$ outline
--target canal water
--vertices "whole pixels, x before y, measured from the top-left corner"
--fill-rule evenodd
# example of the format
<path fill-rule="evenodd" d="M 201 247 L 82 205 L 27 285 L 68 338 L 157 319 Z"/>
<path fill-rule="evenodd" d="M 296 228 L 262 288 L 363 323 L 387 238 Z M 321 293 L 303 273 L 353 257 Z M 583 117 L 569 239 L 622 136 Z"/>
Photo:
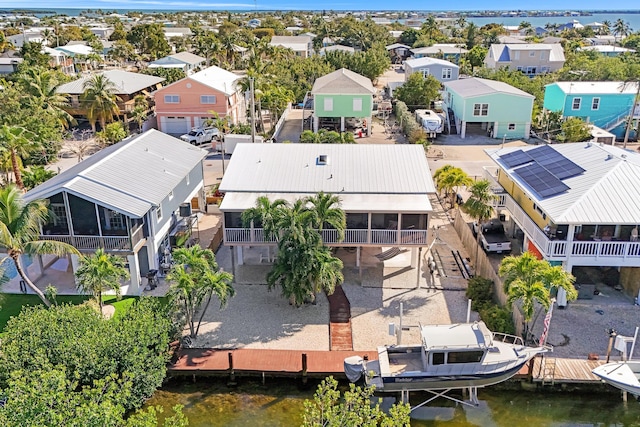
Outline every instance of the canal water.
<path fill-rule="evenodd" d="M 443 400 L 438 400 L 416 410 L 413 415 L 411 426 L 482 427 L 502 426 L 509 427 L 525 426 L 530 427 L 546 426 L 561 427 L 576 426 L 585 427 L 592 426 L 605 427 L 640 426 L 640 403 L 631 397 L 625 405 L 618 393 L 586 393 L 518 391 L 507 391 L 492 388 L 479 391 L 480 406 L 470 407 Z M 177 404 L 184 404 L 184 413 L 188 417 L 190 427 L 297 426 L 301 424 L 305 398 L 312 398 L 315 388 L 315 384 L 302 391 L 295 380 L 268 380 L 265 386 L 256 381 L 241 380 L 238 386 L 231 388 L 221 379 L 200 379 L 195 384 L 185 381 L 172 381 L 160 390 L 148 401 L 146 405 L 161 405 L 165 410 L 164 415 L 171 414 L 170 409 Z M 417 406 L 421 401 L 417 394 L 412 396 L 412 404 Z M 391 403 L 388 397 L 384 403 Z"/>

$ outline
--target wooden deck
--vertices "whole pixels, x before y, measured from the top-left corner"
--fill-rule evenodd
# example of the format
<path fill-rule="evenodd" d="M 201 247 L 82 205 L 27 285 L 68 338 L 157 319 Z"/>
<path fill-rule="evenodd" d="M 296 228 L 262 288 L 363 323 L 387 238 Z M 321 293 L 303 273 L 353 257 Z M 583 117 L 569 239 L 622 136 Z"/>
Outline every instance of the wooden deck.
<path fill-rule="evenodd" d="M 605 363 L 605 361 L 599 360 L 573 359 L 548 357 L 538 357 L 533 359 L 532 380 L 534 383 L 539 382 L 546 384 L 560 383 L 569 384 L 578 384 L 601 383 L 601 381 L 598 377 L 591 373 L 592 369 Z"/>
<path fill-rule="evenodd" d="M 168 366 L 169 375 L 228 375 L 232 373 L 239 375 L 256 375 L 295 376 L 324 377 L 331 375 L 338 377 L 344 377 L 344 359 L 351 356 L 357 355 L 362 357 L 366 356 L 371 360 L 377 359 L 377 351 L 312 351 L 290 350 L 246 349 L 223 350 L 209 349 L 182 349 L 178 352 L 176 360 Z M 306 373 L 303 365 L 303 355 L 306 355 Z"/>

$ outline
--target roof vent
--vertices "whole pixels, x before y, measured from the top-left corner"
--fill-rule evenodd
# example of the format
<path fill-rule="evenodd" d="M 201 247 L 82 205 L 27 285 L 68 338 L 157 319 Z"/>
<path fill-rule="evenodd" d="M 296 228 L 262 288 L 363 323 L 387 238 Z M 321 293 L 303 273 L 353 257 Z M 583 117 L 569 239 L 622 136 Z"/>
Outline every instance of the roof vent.
<path fill-rule="evenodd" d="M 613 159 L 613 155 L 612 154 L 608 154 L 606 158 L 606 160 L 610 160 Z"/>
<path fill-rule="evenodd" d="M 621 154 L 621 157 L 624 159 L 628 158 L 627 157 L 627 155 L 625 154 Z"/>
<path fill-rule="evenodd" d="M 328 164 L 328 155 L 319 155 L 317 159 L 317 165 L 324 165 Z"/>

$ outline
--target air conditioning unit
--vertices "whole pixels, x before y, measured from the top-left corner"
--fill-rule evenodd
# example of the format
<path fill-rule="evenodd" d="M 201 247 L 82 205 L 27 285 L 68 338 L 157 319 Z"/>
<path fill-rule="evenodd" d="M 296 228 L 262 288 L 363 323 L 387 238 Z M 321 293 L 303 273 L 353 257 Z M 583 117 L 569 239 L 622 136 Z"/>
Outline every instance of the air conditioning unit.
<path fill-rule="evenodd" d="M 192 213 L 191 204 L 189 203 L 182 203 L 179 208 L 179 212 L 181 217 L 190 217 Z"/>

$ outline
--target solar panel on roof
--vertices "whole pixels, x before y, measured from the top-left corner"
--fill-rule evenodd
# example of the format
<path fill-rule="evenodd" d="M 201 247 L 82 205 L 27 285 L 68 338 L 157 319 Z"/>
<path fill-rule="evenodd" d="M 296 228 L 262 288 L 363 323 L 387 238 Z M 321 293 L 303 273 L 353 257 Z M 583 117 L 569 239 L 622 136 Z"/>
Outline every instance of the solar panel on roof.
<path fill-rule="evenodd" d="M 569 189 L 570 188 L 541 165 L 534 162 L 535 163 L 518 168 L 513 171 L 527 185 L 536 193 L 538 194 L 540 198 L 544 198 L 561 193 Z"/>
<path fill-rule="evenodd" d="M 532 158 L 528 154 L 521 150 L 517 150 L 498 157 L 507 167 L 512 168 L 532 161 Z"/>
<path fill-rule="evenodd" d="M 535 161 L 541 165 L 560 180 L 581 174 L 585 170 L 561 154 L 551 147 L 546 145 L 527 151 L 527 154 Z"/>

